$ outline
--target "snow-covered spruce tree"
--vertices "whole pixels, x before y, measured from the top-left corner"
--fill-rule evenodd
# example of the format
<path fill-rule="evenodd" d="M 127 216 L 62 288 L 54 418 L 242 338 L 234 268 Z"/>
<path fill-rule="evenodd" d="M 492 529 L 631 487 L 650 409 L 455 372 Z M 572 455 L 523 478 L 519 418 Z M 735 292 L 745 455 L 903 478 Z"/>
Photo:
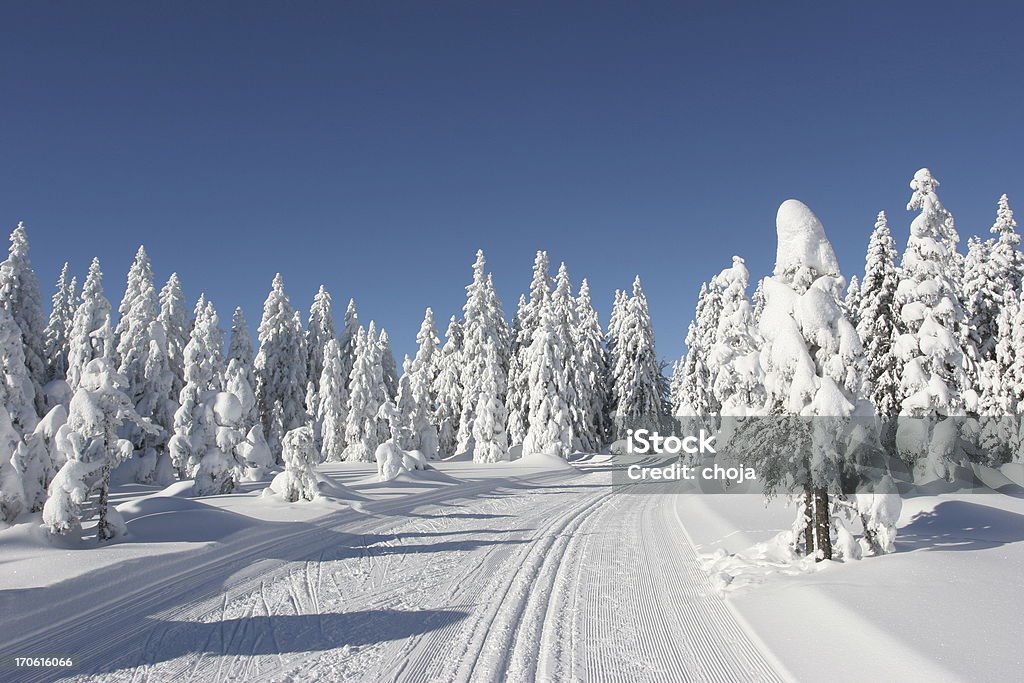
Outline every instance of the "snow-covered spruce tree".
<path fill-rule="evenodd" d="M 18 442 L 14 454 L 10 461 L 16 471 L 20 476 L 25 505 L 28 512 L 40 512 L 46 500 L 49 486 L 64 461 L 56 446 L 56 434 L 67 421 L 67 412 L 63 405 L 56 405 L 37 425 L 33 431 L 25 434 L 22 440 Z M 0 431 L 14 430 L 4 411 L 4 426 Z M 0 446 L 9 445 L 10 441 L 0 439 Z M 3 514 L 0 510 L 0 520 Z"/>
<path fill-rule="evenodd" d="M 778 244 L 774 275 L 764 282 L 765 305 L 759 328 L 764 340 L 760 361 L 765 371 L 766 409 L 770 418 L 750 421 L 739 429 L 742 460 L 757 469 L 769 497 L 782 488 L 803 492 L 802 530 L 805 552 L 820 559 L 832 559 L 830 496 L 841 495 L 841 478 L 848 466 L 849 418 L 859 411 L 871 411 L 861 394 L 862 348 L 857 334 L 845 313 L 841 295 L 843 279 L 833 250 L 818 219 L 805 204 L 790 198 L 779 207 L 777 218 Z"/>
<path fill-rule="evenodd" d="M 413 375 L 419 377 L 411 381 L 414 385 L 418 382 L 425 390 L 421 398 L 425 402 L 423 406 L 432 419 L 433 414 L 436 409 L 436 395 L 434 391 L 434 382 L 438 375 L 441 358 L 441 345 L 436 326 L 432 309 L 427 308 L 422 322 L 416 336 L 417 349 L 412 368 Z"/>
<path fill-rule="evenodd" d="M 764 282 L 766 278 L 762 278 L 758 283 L 751 297 L 752 310 L 754 323 L 758 325 L 765 304 L 763 287 L 764 289 Z"/>
<path fill-rule="evenodd" d="M 412 389 L 411 379 L 412 371 L 412 359 L 406 355 L 403 361 L 403 372 L 398 382 L 398 389 L 394 403 L 397 414 L 397 430 L 395 434 L 397 445 L 403 450 L 414 450 L 419 448 L 413 427 L 414 416 L 418 411 Z"/>
<path fill-rule="evenodd" d="M 8 310 L 21 332 L 24 344 L 24 354 L 26 367 L 33 386 L 33 399 L 37 411 L 42 412 L 45 408 L 42 387 L 48 379 L 45 357 L 45 337 L 46 319 L 43 313 L 38 280 L 29 260 L 29 244 L 23 223 L 19 222 L 11 234 L 8 258 L 0 266 L 0 305 Z"/>
<path fill-rule="evenodd" d="M 446 335 L 446 342 L 442 348 L 438 365 L 438 373 L 435 379 L 433 392 L 436 397 L 437 403 L 434 419 L 438 432 L 439 451 L 442 456 L 454 455 L 457 447 L 456 435 L 462 402 L 461 367 L 463 337 L 462 326 L 455 316 L 451 316 Z"/>
<path fill-rule="evenodd" d="M 760 337 L 754 325 L 752 310 L 745 292 L 749 283 L 749 272 L 742 257 L 734 256 L 731 267 L 720 272 L 715 278 L 716 284 L 720 291 L 720 312 L 713 342 L 708 352 L 712 396 L 722 416 L 741 417 L 757 413 L 763 408 L 765 401 L 762 370 L 759 359 Z"/>
<path fill-rule="evenodd" d="M 391 347 L 390 338 L 386 330 L 381 329 L 378 339 L 378 344 L 380 348 L 379 353 L 381 360 L 383 382 L 388 400 L 394 400 L 397 395 L 398 383 L 398 377 L 396 360 L 393 351 Z"/>
<path fill-rule="evenodd" d="M 341 361 L 341 371 L 347 385 L 355 360 L 356 335 L 360 327 L 354 299 L 349 300 L 343 326 L 337 336 Z"/>
<path fill-rule="evenodd" d="M 616 289 L 614 295 L 606 337 L 606 346 L 608 354 L 610 371 L 614 371 L 618 361 L 619 339 L 621 335 L 622 321 L 625 315 L 628 304 L 628 296 L 624 291 Z M 612 402 L 616 396 L 612 392 Z M 615 408 L 612 404 L 609 408 Z"/>
<path fill-rule="evenodd" d="M 540 312 L 543 303 L 550 295 L 552 283 L 549 273 L 549 259 L 546 251 L 537 251 L 535 258 L 532 277 L 529 289 L 529 297 L 521 296 L 518 305 L 512 332 L 506 406 L 508 413 L 508 430 L 511 444 L 521 444 L 528 429 L 529 395 L 530 395 L 529 371 L 526 365 L 526 358 L 535 330 L 539 324 Z"/>
<path fill-rule="evenodd" d="M 857 276 L 853 275 L 850 279 L 845 296 L 844 303 L 849 321 L 856 327 L 859 321 L 859 313 L 861 294 L 861 282 Z"/>
<path fill-rule="evenodd" d="M 911 233 L 904 256 L 896 296 L 898 335 L 893 348 L 899 364 L 901 416 L 916 419 L 900 420 L 896 436 L 897 447 L 902 457 L 912 462 L 927 460 L 927 470 L 939 477 L 952 476 L 951 463 L 964 459 L 958 453 L 959 429 L 955 421 L 946 418 L 965 415 L 969 403 L 976 403 L 976 396 L 964 370 L 965 360 L 963 349 L 965 324 L 958 286 L 962 270 L 962 260 L 956 250 L 958 239 L 951 214 L 941 205 L 935 191 L 938 184 L 927 169 L 919 169 L 911 183 L 913 193 L 907 209 L 922 211 L 911 223 Z"/>
<path fill-rule="evenodd" d="M 885 212 L 880 210 L 869 241 L 865 263 L 864 277 L 860 290 L 857 331 L 861 339 L 865 354 L 865 387 L 879 417 L 884 421 L 894 419 L 900 410 L 900 396 L 897 363 L 892 351 L 897 313 L 894 304 L 899 277 L 896 266 L 897 251 L 889 229 Z"/>
<path fill-rule="evenodd" d="M 46 381 L 67 378 L 69 343 L 75 310 L 78 305 L 77 280 L 70 275 L 69 263 L 65 262 L 57 282 L 56 290 L 51 299 L 52 307 L 50 316 L 45 332 L 45 358 L 47 362 Z"/>
<path fill-rule="evenodd" d="M 702 284 L 698 297 L 694 319 L 689 328 L 685 342 L 687 349 L 683 362 L 673 407 L 675 415 L 688 418 L 693 424 L 693 432 L 702 427 L 712 432 L 717 425 L 717 418 L 721 407 L 713 391 L 715 373 L 711 365 L 711 349 L 714 343 L 722 308 L 721 291 L 716 281 Z"/>
<path fill-rule="evenodd" d="M 184 348 L 189 340 L 192 326 L 178 273 L 173 272 L 159 293 L 160 309 L 158 319 L 163 328 L 167 342 L 167 351 L 173 379 L 171 390 L 171 398 L 176 401 L 184 385 Z"/>
<path fill-rule="evenodd" d="M 996 237 L 984 241 L 976 237 L 970 238 L 963 281 L 963 294 L 968 324 L 968 334 L 973 348 L 981 363 L 994 359 L 998 335 L 996 319 L 1005 300 L 1020 290 L 1022 271 L 1022 256 L 1019 250 L 1020 236 L 1016 231 L 1016 223 L 1005 193 L 999 199 L 996 220 L 989 231 Z"/>
<path fill-rule="evenodd" d="M 225 389 L 234 393 L 239 399 L 243 407 L 242 427 L 247 430 L 260 421 L 259 411 L 255 398 L 256 377 L 254 367 L 254 351 L 247 323 L 241 308 L 237 307 L 233 314 L 230 340 L 227 357 L 228 369 L 225 375 Z M 251 404 L 245 397 L 246 391 L 242 384 L 247 385 L 253 396 Z"/>
<path fill-rule="evenodd" d="M 111 305 L 103 294 L 102 275 L 99 259 L 93 258 L 82 292 L 81 301 L 74 315 L 69 343 L 68 370 L 67 380 L 72 390 L 77 390 L 79 379 L 87 364 L 96 358 L 113 358 L 112 333 L 110 327 Z"/>
<path fill-rule="evenodd" d="M 201 295 L 196 306 L 196 320 L 184 352 L 186 383 L 179 397 L 179 407 L 174 416 L 174 435 L 170 440 L 168 446 L 173 464 L 182 479 L 195 478 L 201 460 L 207 451 L 215 443 L 217 427 L 212 418 L 211 402 L 221 389 L 223 362 L 222 356 L 223 338 L 219 328 L 219 320 L 214 306 Z"/>
<path fill-rule="evenodd" d="M 565 356 L 565 347 L 571 344 L 560 321 L 550 298 L 544 301 L 541 307 L 541 316 L 526 359 L 530 380 L 529 428 L 523 443 L 523 454 L 539 453 L 565 457 L 571 452 L 574 440 L 569 406 L 565 398 L 569 387 L 562 361 Z"/>
<path fill-rule="evenodd" d="M 345 433 L 345 448 L 342 455 L 344 460 L 366 462 L 374 462 L 376 448 L 380 442 L 377 415 L 380 407 L 386 399 L 375 327 L 371 321 L 369 330 L 365 331 L 360 327 L 357 333 L 355 362 L 348 385 L 348 400 Z"/>
<path fill-rule="evenodd" d="M 336 336 L 335 326 L 332 311 L 332 297 L 322 284 L 314 298 L 310 309 L 305 341 L 307 356 L 306 366 L 307 386 L 306 406 L 308 414 L 315 417 L 317 411 L 317 406 L 319 387 L 319 380 L 323 370 L 325 344 Z"/>
<path fill-rule="evenodd" d="M 312 501 L 318 496 L 317 478 L 314 469 L 318 456 L 312 426 L 306 425 L 287 431 L 282 440 L 284 470 L 274 478 L 271 489 L 289 502 L 295 502 L 301 500 Z"/>
<path fill-rule="evenodd" d="M 1024 313 L 1019 296 L 1012 290 L 1006 290 L 996 321 L 997 341 L 994 358 L 983 363 L 979 377 L 981 393 L 979 401 L 980 431 L 978 442 L 990 465 L 997 466 L 1018 458 L 1022 442 L 1019 416 L 1024 398 L 1024 353 L 1021 349 L 1024 342 Z"/>
<path fill-rule="evenodd" d="M 146 354 L 142 380 L 142 390 L 136 400 L 136 412 L 161 429 L 156 432 L 147 432 L 132 426 L 128 427 L 123 435 L 130 437 L 141 459 L 136 470 L 136 476 L 143 483 L 170 484 L 173 480 L 173 467 L 166 449 L 167 440 L 174 429 L 174 414 L 178 407 L 177 401 L 170 398 L 170 393 L 174 380 L 163 326 L 156 319 L 150 323 L 148 348 Z"/>
<path fill-rule="evenodd" d="M 473 428 L 474 445 L 473 462 L 486 463 L 504 461 L 509 459 L 507 435 L 507 412 L 504 404 L 499 395 L 504 370 L 501 366 L 497 353 L 493 345 L 488 345 L 485 350 L 486 363 L 476 410 Z"/>
<path fill-rule="evenodd" d="M 486 363 L 484 351 L 488 343 L 495 346 L 501 366 L 507 370 L 507 355 L 508 351 L 507 326 L 503 318 L 501 303 L 485 270 L 485 258 L 482 250 L 478 250 L 473 269 L 473 281 L 466 287 L 467 299 L 463 311 L 463 339 L 460 382 L 462 386 L 461 409 L 458 426 L 457 447 L 460 452 L 472 450 L 472 427 Z M 500 389 L 502 401 L 505 397 L 506 381 L 503 377 Z"/>
<path fill-rule="evenodd" d="M 272 288 L 265 302 L 258 334 L 260 346 L 254 365 L 257 377 L 256 393 L 260 416 L 271 450 L 279 457 L 282 438 L 285 432 L 303 425 L 306 419 L 304 406 L 306 389 L 306 354 L 303 334 L 298 316 L 285 292 L 282 276 L 278 273 L 274 278 Z"/>
<path fill-rule="evenodd" d="M 347 380 L 342 373 L 342 361 L 339 343 L 336 339 L 329 339 L 325 345 L 323 364 L 319 385 L 320 386 L 318 408 L 316 419 L 320 426 L 322 441 L 321 454 L 326 461 L 341 461 L 344 453 L 348 395 Z"/>
<path fill-rule="evenodd" d="M 435 400 L 432 395 L 433 386 L 428 365 L 421 369 L 418 365 L 421 354 L 417 353 L 417 358 L 413 360 L 409 379 L 412 402 L 412 412 L 409 418 L 409 427 L 414 448 L 420 451 L 425 458 L 429 460 L 437 459 L 439 454 L 439 442 L 437 429 L 433 422 Z M 437 344 L 436 338 L 430 343 Z"/>
<path fill-rule="evenodd" d="M 583 419 L 579 436 L 581 448 L 586 451 L 597 451 L 607 437 L 609 426 L 606 421 L 606 406 L 609 400 L 608 369 L 603 343 L 603 334 L 597 312 L 594 308 L 587 279 L 583 279 L 576 300 L 576 327 L 572 330 L 578 365 L 577 382 Z"/>
<path fill-rule="evenodd" d="M 43 521 L 50 533 L 62 534 L 80 525 L 82 507 L 87 501 L 91 492 L 97 490 L 97 540 L 103 542 L 123 533 L 125 529 L 119 514 L 108 506 L 110 472 L 133 453 L 132 443 L 117 436 L 124 422 L 131 421 L 155 431 L 159 428 L 148 423 L 136 413 L 133 405 L 125 392 L 126 380 L 115 371 L 111 362 L 112 346 L 109 355 L 90 360 L 79 373 L 75 395 L 71 401 L 68 420 L 58 437 L 58 444 L 66 461 L 50 484 L 49 495 L 43 509 Z M 106 338 L 112 338 L 112 331 L 107 330 Z"/>
<path fill-rule="evenodd" d="M 618 437 L 623 438 L 627 425 L 655 423 L 663 411 L 661 372 L 655 349 L 655 341 L 647 301 L 638 275 L 633 283 L 633 295 L 629 300 L 620 324 L 616 365 L 613 371 L 613 389 Z"/>
<path fill-rule="evenodd" d="M 21 332 L 14 318 L 4 307 L 0 306 L 0 408 L 8 414 L 13 426 L 19 435 L 30 433 L 36 426 L 39 420 L 34 401 L 34 386 L 26 364 Z M 0 450 L 0 457 L 9 458 L 9 454 L 5 455 Z"/>
<path fill-rule="evenodd" d="M 16 518 L 28 508 L 23 480 L 25 472 L 19 470 L 18 463 L 15 456 L 21 440 L 20 436 L 11 423 L 10 419 L 5 410 L 0 410 L 0 524 L 13 524 Z"/>
<path fill-rule="evenodd" d="M 581 370 L 575 337 L 575 332 L 578 325 L 576 303 L 572 295 L 570 281 L 566 266 L 563 261 L 557 272 L 553 291 L 551 295 L 551 303 L 557 323 L 561 328 L 559 336 L 569 341 L 563 350 L 562 364 L 566 379 L 566 391 L 563 397 L 567 404 L 573 436 L 573 449 L 580 450 L 583 446 L 583 438 L 581 433 L 587 430 L 586 415 L 582 406 L 591 399 L 582 395 L 580 389 L 580 378 Z"/>
<path fill-rule="evenodd" d="M 153 274 L 149 258 L 144 248 L 140 245 L 128 274 L 126 291 L 119 307 L 119 321 L 115 330 L 117 372 L 127 380 L 126 392 L 141 416 L 155 422 L 165 430 L 173 427 L 168 415 L 174 412 L 166 405 L 173 382 L 165 332 L 157 321 L 157 295 L 153 282 Z M 156 451 L 162 444 L 155 442 L 153 436 L 138 426 L 128 423 L 122 436 L 132 442 L 139 458 L 148 458 L 147 466 L 137 474 L 144 480 L 151 481 L 156 461 Z M 151 362 L 149 357 L 151 350 L 155 355 Z"/>

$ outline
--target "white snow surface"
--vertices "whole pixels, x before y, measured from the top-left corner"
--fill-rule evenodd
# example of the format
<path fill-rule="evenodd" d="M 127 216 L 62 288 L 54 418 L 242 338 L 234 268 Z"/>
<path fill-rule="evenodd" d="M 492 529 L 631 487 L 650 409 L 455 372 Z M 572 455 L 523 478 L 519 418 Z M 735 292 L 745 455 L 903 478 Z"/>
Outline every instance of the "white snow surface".
<path fill-rule="evenodd" d="M 776 223 L 778 240 L 775 273 L 777 275 L 806 266 L 812 267 L 821 275 L 838 275 L 840 271 L 835 253 L 825 233 L 822 223 L 807 205 L 797 199 L 788 199 L 781 204 L 777 213 Z"/>
<path fill-rule="evenodd" d="M 810 563 L 788 557 L 776 538 L 791 524 L 793 509 L 750 495 L 699 495 L 657 483 L 613 487 L 611 456 L 575 454 L 568 460 L 535 456 L 485 466 L 458 460 L 433 462 L 433 469 L 381 483 L 373 463 L 325 463 L 316 468 L 320 494 L 313 502 L 289 503 L 259 497 L 264 483 L 247 483 L 234 494 L 193 498 L 189 481 L 163 489 L 124 483 L 112 493 L 129 535 L 100 548 L 88 537 L 56 547 L 33 522 L 0 531 L 0 652 L 67 652 L 79 659 L 68 680 L 485 681 L 541 681 L 819 680 L 825 670 L 830 680 L 1005 680 L 1019 673 L 1019 568 L 1024 560 L 1024 502 L 1020 468 L 978 471 L 1002 493 L 918 495 L 904 501 L 895 553 L 854 562 Z M 37 668 L 3 680 L 53 680 L 54 671 Z M 965 577 L 950 591 L 950 577 Z"/>

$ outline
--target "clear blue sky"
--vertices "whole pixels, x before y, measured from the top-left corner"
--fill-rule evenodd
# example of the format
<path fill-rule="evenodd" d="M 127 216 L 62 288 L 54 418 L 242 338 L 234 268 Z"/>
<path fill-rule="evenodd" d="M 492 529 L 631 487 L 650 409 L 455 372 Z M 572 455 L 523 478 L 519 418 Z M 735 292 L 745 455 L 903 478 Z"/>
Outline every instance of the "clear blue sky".
<path fill-rule="evenodd" d="M 886 208 L 901 248 L 908 232 L 908 181 L 919 166 L 931 167 L 963 236 L 988 230 L 1002 191 L 1024 212 L 1021 129 L 1024 120 L 1022 11 L 1014 3 L 516 2 L 245 2 L 157 3 L 4 2 L 0 13 L 0 226 L 25 220 L 46 297 L 65 258 L 81 276 L 93 254 L 103 259 L 108 297 L 118 302 L 132 253 L 145 242 L 160 280 L 177 269 L 191 300 L 205 290 L 225 319 L 241 304 L 254 325 L 274 272 L 281 271 L 294 304 L 306 309 L 318 284 L 327 284 L 340 307 L 355 296 L 363 321 L 375 318 L 390 330 L 397 352 L 409 352 L 424 306 L 433 306 L 441 325 L 461 305 L 475 250 L 483 247 L 510 318 L 538 247 L 567 262 L 574 280 L 588 276 L 605 322 L 612 294 L 640 272 L 650 299 L 660 356 L 678 356 L 699 284 L 741 253 L 757 278 L 772 267 L 775 207 L 787 197 L 801 198 L 821 216 L 847 274 L 859 271 L 876 211 Z"/>

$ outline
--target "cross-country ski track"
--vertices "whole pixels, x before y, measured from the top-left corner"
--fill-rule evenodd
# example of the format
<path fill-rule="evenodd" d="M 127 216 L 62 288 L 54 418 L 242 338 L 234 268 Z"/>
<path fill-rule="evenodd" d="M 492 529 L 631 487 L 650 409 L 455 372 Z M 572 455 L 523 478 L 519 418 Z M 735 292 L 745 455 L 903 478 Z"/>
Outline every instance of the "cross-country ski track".
<path fill-rule="evenodd" d="M 612 484 L 612 466 L 596 458 L 579 462 L 574 469 L 466 481 L 333 512 L 308 523 L 264 524 L 236 533 L 220 543 L 157 560 L 125 562 L 45 588 L 46 600 L 34 600 L 0 626 L 0 651 L 69 654 L 77 661 L 67 680 L 140 681 L 301 681 L 324 680 L 407 681 L 774 681 L 783 679 L 708 580 L 682 525 L 673 493 L 632 495 Z M 14 681 L 56 680 L 61 674 L 52 670 L 20 670 Z"/>

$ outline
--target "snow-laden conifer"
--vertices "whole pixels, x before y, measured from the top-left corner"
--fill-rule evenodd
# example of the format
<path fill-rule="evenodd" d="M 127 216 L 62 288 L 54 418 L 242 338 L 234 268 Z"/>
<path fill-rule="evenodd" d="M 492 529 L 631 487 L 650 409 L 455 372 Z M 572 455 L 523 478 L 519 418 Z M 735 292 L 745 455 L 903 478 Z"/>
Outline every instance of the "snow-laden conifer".
<path fill-rule="evenodd" d="M 314 298 L 310 309 L 305 340 L 307 357 L 306 364 L 307 387 L 306 406 L 310 415 L 316 415 L 319 387 L 319 380 L 323 370 L 324 347 L 328 341 L 335 338 L 336 333 L 332 310 L 332 297 L 322 284 Z"/>
<path fill-rule="evenodd" d="M 112 333 L 110 327 L 111 307 L 109 302 L 103 294 L 102 281 L 103 276 L 99 260 L 95 257 L 90 266 L 82 292 L 81 301 L 77 308 L 73 319 L 71 336 L 69 342 L 68 383 L 73 391 L 77 390 L 79 379 L 87 364 L 96 358 L 113 358 Z"/>
<path fill-rule="evenodd" d="M 476 409 L 473 428 L 474 448 L 473 456 L 474 462 L 488 463 L 508 460 L 507 423 L 507 412 L 504 404 L 499 395 L 504 373 L 496 350 L 493 345 L 488 345 L 485 350 L 485 367 Z"/>
<path fill-rule="evenodd" d="M 574 439 L 570 409 L 565 397 L 570 389 L 563 364 L 565 349 L 571 342 L 559 320 L 550 297 L 541 305 L 541 315 L 526 359 L 530 380 L 529 428 L 523 443 L 523 454 L 540 453 L 564 457 L 571 453 Z"/>
<path fill-rule="evenodd" d="M 282 438 L 282 454 L 284 470 L 276 476 L 271 486 L 272 490 L 288 502 L 303 500 L 310 501 L 318 496 L 318 483 L 314 469 L 318 456 L 312 426 L 306 425 L 289 431 Z"/>
<path fill-rule="evenodd" d="M 609 427 L 606 422 L 607 405 L 609 397 L 607 358 L 604 351 L 603 334 L 597 312 L 594 308 L 587 279 L 583 279 L 576 300 L 576 327 L 572 330 L 578 365 L 577 378 L 580 408 L 583 418 L 578 436 L 581 448 L 586 451 L 596 451 L 600 448 L 606 437 Z"/>
<path fill-rule="evenodd" d="M 384 386 L 380 355 L 380 347 L 377 341 L 375 326 L 371 320 L 369 331 L 364 331 L 361 327 L 357 333 L 356 352 L 355 362 L 348 386 L 348 399 L 345 434 L 346 447 L 343 453 L 343 460 L 367 462 L 374 462 L 376 447 L 380 442 L 377 415 L 381 405 L 387 400 Z"/>
<path fill-rule="evenodd" d="M 325 346 L 323 368 L 320 379 L 320 397 L 316 419 L 320 426 L 322 444 L 321 449 L 322 457 L 328 461 L 341 461 L 344 453 L 348 395 L 347 380 L 342 373 L 342 361 L 339 342 L 335 339 L 330 339 Z"/>
<path fill-rule="evenodd" d="M 634 279 L 633 292 L 624 309 L 619 325 L 616 360 L 616 365 L 613 370 L 613 388 L 617 427 L 621 439 L 627 426 L 640 423 L 651 424 L 663 413 L 661 368 L 656 354 L 654 335 L 646 297 L 643 291 L 639 276 Z"/>
<path fill-rule="evenodd" d="M 461 323 L 452 315 L 446 333 L 446 341 L 441 351 L 438 374 L 434 384 L 434 393 L 437 398 L 437 407 L 434 421 L 437 426 L 440 453 L 444 456 L 454 455 L 458 446 L 456 438 L 461 411 L 462 399 L 461 373 L 463 336 Z"/>
<path fill-rule="evenodd" d="M 765 398 L 763 383 L 764 378 L 759 358 L 761 339 L 754 325 L 752 310 L 746 295 L 749 279 L 749 272 L 742 258 L 734 255 L 731 267 L 720 272 L 714 280 L 719 292 L 720 309 L 714 339 L 708 352 L 711 389 L 721 416 L 740 417 L 759 413 L 764 406 Z"/>
<path fill-rule="evenodd" d="M 894 305 L 899 277 L 896 266 L 897 251 L 889 229 L 885 212 L 880 211 L 869 241 L 865 263 L 865 271 L 860 291 L 857 330 L 862 342 L 865 354 L 865 387 L 879 417 L 886 421 L 894 418 L 900 411 L 900 396 L 897 360 L 892 352 L 897 312 Z"/>
<path fill-rule="evenodd" d="M 858 315 L 860 307 L 861 291 L 861 280 L 854 274 L 850 279 L 845 296 L 844 303 L 849 321 L 856 327 L 859 321 Z"/>
<path fill-rule="evenodd" d="M 254 363 L 257 378 L 256 393 L 261 420 L 273 453 L 280 453 L 281 439 L 286 432 L 303 425 L 307 419 L 304 406 L 307 386 L 306 375 L 306 352 L 301 322 L 286 293 L 281 275 L 277 274 L 274 278 L 272 288 L 265 302 L 258 334 L 260 347 Z"/>
<path fill-rule="evenodd" d="M 30 378 L 33 384 L 33 399 L 37 412 L 44 410 L 43 384 L 47 381 L 45 338 L 46 319 L 43 313 L 38 281 L 29 259 L 29 244 L 23 223 L 19 222 L 11 234 L 8 258 L 0 266 L 0 305 L 8 310 L 20 330 L 23 339 L 25 363 Z"/>
<path fill-rule="evenodd" d="M 56 290 L 51 299 L 52 306 L 49 320 L 45 330 L 45 357 L 47 364 L 46 381 L 67 378 L 69 345 L 74 315 L 78 304 L 77 281 L 70 274 L 69 264 L 65 261 L 57 282 Z"/>
<path fill-rule="evenodd" d="M 133 454 L 132 442 L 120 438 L 118 434 L 126 420 L 141 425 L 150 430 L 158 430 L 139 416 L 125 391 L 127 381 L 112 368 L 112 346 L 106 346 L 111 350 L 106 356 L 92 359 L 81 370 L 78 376 L 76 392 L 71 401 L 68 420 L 58 436 L 58 444 L 66 461 L 50 484 L 48 498 L 43 509 L 43 522 L 51 533 L 62 534 L 80 526 L 82 509 L 93 491 L 97 491 L 97 538 L 101 543 L 123 533 L 126 527 L 116 510 L 109 506 L 109 472 Z M 113 331 L 109 331 L 103 337 L 110 340 Z"/>
<path fill-rule="evenodd" d="M 381 329 L 378 339 L 379 353 L 381 360 L 382 374 L 386 395 L 389 400 L 393 400 L 397 396 L 398 384 L 398 377 L 396 360 L 391 345 L 389 336 L 385 329 Z"/>
<path fill-rule="evenodd" d="M 184 349 L 189 341 L 192 326 L 180 279 L 176 272 L 172 274 L 159 293 L 160 309 L 158 319 L 164 330 L 170 367 L 173 378 L 171 389 L 171 398 L 176 401 L 185 383 L 184 372 Z"/>

